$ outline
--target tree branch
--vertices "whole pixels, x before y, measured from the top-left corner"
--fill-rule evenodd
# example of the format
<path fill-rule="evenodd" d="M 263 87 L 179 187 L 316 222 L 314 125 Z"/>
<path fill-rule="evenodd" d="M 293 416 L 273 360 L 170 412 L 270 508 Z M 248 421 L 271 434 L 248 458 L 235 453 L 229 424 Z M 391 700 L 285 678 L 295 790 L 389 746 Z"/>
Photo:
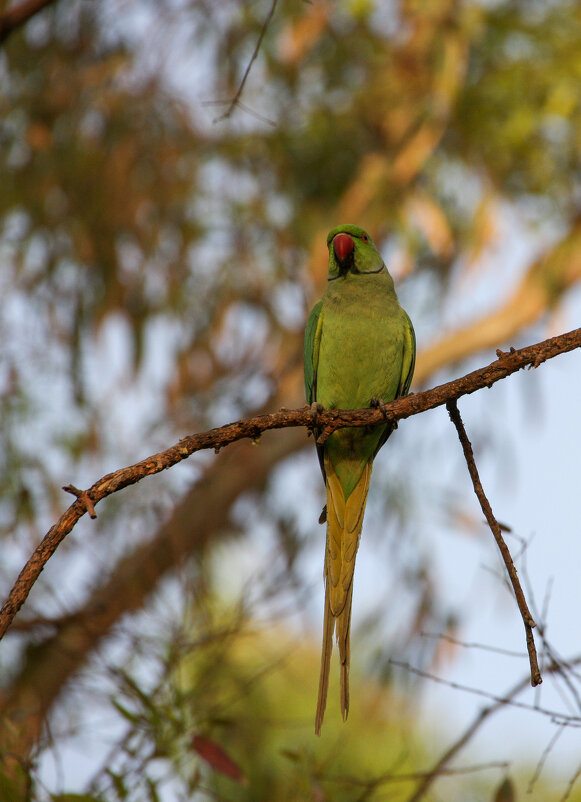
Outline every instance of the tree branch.
<path fill-rule="evenodd" d="M 498 359 L 486 366 L 457 379 L 426 391 L 404 397 L 378 408 L 355 410 L 326 410 L 316 413 L 314 418 L 310 407 L 293 410 L 282 409 L 278 412 L 238 421 L 206 432 L 185 437 L 173 446 L 130 466 L 105 475 L 85 491 L 79 491 L 70 485 L 65 489 L 79 496 L 46 534 L 22 570 L 0 612 L 0 640 L 6 632 L 47 562 L 84 513 L 94 514 L 94 508 L 98 502 L 110 495 L 149 476 L 171 467 L 199 450 L 213 448 L 217 452 L 226 445 L 245 438 L 257 440 L 263 432 L 273 429 L 303 426 L 322 429 L 325 437 L 337 429 L 345 427 L 359 427 L 394 422 L 442 405 L 493 384 L 525 367 L 537 367 L 548 359 L 581 347 L 581 328 L 509 353 L 497 351 Z"/>
<path fill-rule="evenodd" d="M 25 0 L 16 6 L 12 6 L 0 14 L 0 45 L 4 42 L 13 31 L 22 26 L 27 22 L 35 15 L 46 7 L 54 2 L 54 0 Z"/>
<path fill-rule="evenodd" d="M 51 709 L 68 684 L 124 616 L 133 614 L 142 608 L 163 577 L 193 558 L 194 565 L 188 575 L 204 560 L 202 556 L 209 545 L 224 537 L 231 539 L 238 534 L 232 531 L 231 510 L 236 500 L 250 488 L 263 488 L 276 465 L 305 445 L 300 429 L 289 429 L 280 432 L 258 449 L 247 440 L 234 443 L 207 466 L 199 480 L 176 502 L 168 518 L 161 523 L 154 536 L 134 543 L 116 562 L 112 571 L 91 587 L 79 607 L 60 621 L 61 625 L 41 640 L 41 635 L 36 635 L 33 649 L 28 650 L 15 675 L 0 696 L 0 774 L 2 770 L 2 756 L 11 753 L 26 758 L 39 740 Z"/>
<path fill-rule="evenodd" d="M 535 687 L 543 682 L 538 663 L 538 659 L 532 630 L 536 625 L 527 604 L 510 551 L 502 535 L 501 529 L 494 515 L 490 504 L 482 486 L 474 458 L 474 454 L 459 412 L 456 400 L 447 402 L 447 408 L 451 420 L 455 426 L 461 443 L 476 496 L 498 546 L 509 576 L 525 628 L 527 649 L 529 658 L 531 677 L 531 685 Z"/>

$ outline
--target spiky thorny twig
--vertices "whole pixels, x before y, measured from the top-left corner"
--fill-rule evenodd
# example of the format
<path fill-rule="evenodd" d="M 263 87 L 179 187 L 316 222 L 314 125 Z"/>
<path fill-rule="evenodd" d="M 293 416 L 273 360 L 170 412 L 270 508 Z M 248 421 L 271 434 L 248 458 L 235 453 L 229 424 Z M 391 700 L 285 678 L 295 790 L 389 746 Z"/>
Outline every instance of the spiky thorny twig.
<path fill-rule="evenodd" d="M 103 476 L 85 491 L 77 491 L 81 494 L 46 534 L 21 571 L 0 612 L 0 639 L 3 637 L 50 557 L 84 514 L 104 498 L 149 476 L 170 468 L 200 450 L 213 448 L 217 452 L 223 447 L 243 438 L 256 439 L 263 432 L 274 429 L 302 426 L 313 429 L 312 407 L 306 406 L 295 410 L 282 409 L 278 412 L 238 421 L 206 432 L 185 437 L 176 444 L 135 464 Z M 397 399 L 380 409 L 340 410 L 324 410 L 317 413 L 317 427 L 330 432 L 343 427 L 360 427 L 385 424 L 386 420 L 394 422 L 437 407 L 493 384 L 525 367 L 536 367 L 546 360 L 581 347 L 581 328 L 509 353 L 499 352 L 498 359 L 486 366 L 457 379 L 428 390 Z"/>

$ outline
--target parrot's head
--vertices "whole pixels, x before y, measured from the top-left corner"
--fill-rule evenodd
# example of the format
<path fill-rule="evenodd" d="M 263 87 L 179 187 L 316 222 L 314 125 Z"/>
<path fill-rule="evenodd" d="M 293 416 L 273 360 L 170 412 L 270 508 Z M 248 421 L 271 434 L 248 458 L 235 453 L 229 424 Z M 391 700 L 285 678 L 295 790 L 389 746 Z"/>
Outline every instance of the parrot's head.
<path fill-rule="evenodd" d="M 356 275 L 361 274 L 379 273 L 386 268 L 382 258 L 369 235 L 360 227 L 350 224 L 343 224 L 332 229 L 329 233 L 327 239 L 327 244 L 329 251 L 329 269 L 328 280 L 332 280 L 352 274 Z"/>

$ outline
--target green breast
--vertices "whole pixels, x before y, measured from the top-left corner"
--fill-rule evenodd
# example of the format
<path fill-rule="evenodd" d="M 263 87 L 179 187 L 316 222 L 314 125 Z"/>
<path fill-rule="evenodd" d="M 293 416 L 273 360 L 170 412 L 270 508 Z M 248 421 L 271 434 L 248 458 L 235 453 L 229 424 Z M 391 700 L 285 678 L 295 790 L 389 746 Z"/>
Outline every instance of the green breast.
<path fill-rule="evenodd" d="M 389 275 L 383 274 L 365 276 L 349 274 L 345 277 L 329 283 L 323 298 L 323 320 L 317 372 L 317 399 L 326 409 L 341 408 L 345 409 L 368 407 L 373 397 L 388 402 L 396 397 L 401 378 L 404 344 L 405 314 L 399 304 Z M 326 447 L 347 497 L 357 482 L 366 463 L 374 454 L 385 427 L 376 427 L 370 430 L 353 428 L 336 431 L 327 442 Z"/>

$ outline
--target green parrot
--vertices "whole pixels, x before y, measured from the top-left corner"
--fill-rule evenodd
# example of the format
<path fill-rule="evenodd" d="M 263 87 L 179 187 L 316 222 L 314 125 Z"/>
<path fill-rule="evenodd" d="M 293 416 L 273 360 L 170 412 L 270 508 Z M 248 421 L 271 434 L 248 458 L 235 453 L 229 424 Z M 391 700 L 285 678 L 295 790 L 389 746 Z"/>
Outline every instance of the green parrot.
<path fill-rule="evenodd" d="M 357 409 L 386 403 L 408 392 L 415 364 L 415 333 L 409 317 L 399 304 L 392 279 L 370 236 L 358 226 L 346 224 L 332 229 L 328 235 L 329 263 L 327 286 L 322 299 L 314 306 L 307 323 L 304 342 L 304 366 L 306 397 L 315 414 L 319 405 L 326 409 Z M 325 594 L 324 629 L 315 732 L 320 735 L 326 704 L 333 634 L 337 637 L 340 660 L 340 694 L 343 719 L 347 718 L 349 704 L 350 626 L 354 569 L 374 457 L 394 429 L 388 423 L 373 427 L 340 429 L 331 434 L 323 445 L 316 446 L 326 488 L 327 503 L 320 520 L 327 521 L 326 547 L 324 564 Z"/>

